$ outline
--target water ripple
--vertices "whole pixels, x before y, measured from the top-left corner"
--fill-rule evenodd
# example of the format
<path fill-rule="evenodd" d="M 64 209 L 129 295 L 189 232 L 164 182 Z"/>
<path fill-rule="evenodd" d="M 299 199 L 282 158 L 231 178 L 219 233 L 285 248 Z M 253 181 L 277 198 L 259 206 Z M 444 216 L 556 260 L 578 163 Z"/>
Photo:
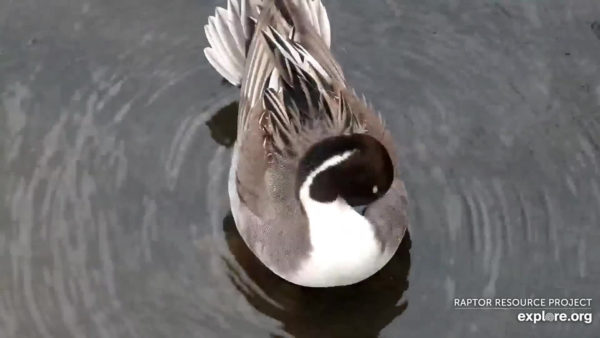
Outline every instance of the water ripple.
<path fill-rule="evenodd" d="M 53 336 L 61 332 L 52 312 L 46 310 L 56 307 L 66 330 L 73 336 L 79 337 L 84 336 L 88 326 L 93 325 L 101 337 L 115 336 L 109 329 L 107 314 L 97 309 L 100 303 L 110 304 L 111 309 L 118 312 L 120 308 L 114 277 L 114 260 L 110 242 L 110 216 L 97 207 L 107 190 L 120 187 L 127 173 L 127 164 L 122 143 L 118 144 L 109 130 L 98 128 L 93 120 L 120 92 L 123 81 L 110 82 L 97 74 L 98 91 L 90 93 L 80 112 L 72 115 L 63 114 L 46 132 L 38 137 L 42 140 L 39 157 L 35 160 L 31 173 L 15 171 L 12 175 L 13 187 L 10 213 L 17 238 L 11 241 L 13 278 L 12 285 L 17 291 L 22 286 L 22 297 L 13 298 L 13 307 L 25 306 L 37 333 L 43 336 Z M 18 82 L 3 100 L 4 106 L 12 117 L 9 129 L 13 135 L 21 134 L 30 144 L 34 140 L 22 133 L 29 111 L 23 108 L 33 97 L 28 86 Z M 8 156 L 8 166 L 16 168 L 28 159 L 22 157 L 23 145 L 21 139 L 14 137 L 11 143 L 18 151 L 19 156 Z M 90 322 L 84 319 L 81 307 L 90 312 Z M 117 175 L 98 175 L 97 170 L 117 173 Z M 75 95 L 71 102 L 78 101 Z"/>

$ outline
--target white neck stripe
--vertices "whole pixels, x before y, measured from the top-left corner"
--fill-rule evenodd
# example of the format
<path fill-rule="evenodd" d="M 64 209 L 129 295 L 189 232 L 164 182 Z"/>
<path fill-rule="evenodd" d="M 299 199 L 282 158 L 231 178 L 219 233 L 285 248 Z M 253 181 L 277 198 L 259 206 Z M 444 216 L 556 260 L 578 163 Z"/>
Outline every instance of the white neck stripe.
<path fill-rule="evenodd" d="M 335 155 L 324 162 L 307 176 L 304 182 L 301 187 L 300 192 L 301 200 L 304 200 L 304 198 L 309 197 L 309 189 L 317 175 L 326 170 L 341 163 L 346 160 L 356 152 L 356 150 L 351 150 L 343 153 L 339 155 Z"/>

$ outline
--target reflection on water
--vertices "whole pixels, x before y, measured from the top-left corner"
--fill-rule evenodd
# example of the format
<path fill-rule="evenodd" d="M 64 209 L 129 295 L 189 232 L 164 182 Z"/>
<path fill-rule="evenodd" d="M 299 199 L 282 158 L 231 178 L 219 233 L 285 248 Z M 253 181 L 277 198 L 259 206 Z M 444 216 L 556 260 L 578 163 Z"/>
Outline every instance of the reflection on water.
<path fill-rule="evenodd" d="M 600 21 L 595 21 L 591 24 L 591 28 L 594 33 L 599 40 L 600 40 Z"/>
<path fill-rule="evenodd" d="M 452 308 L 453 297 L 591 297 L 594 317 L 600 319 L 598 286 L 600 282 L 600 117 L 600 42 L 598 35 L 600 4 L 597 0 L 493 1 L 326 1 L 333 25 L 334 47 L 350 81 L 381 111 L 399 146 L 400 168 L 410 196 L 410 236 L 387 269 L 361 285 L 337 290 L 313 290 L 296 287 L 273 276 L 250 255 L 228 218 L 227 174 L 235 133 L 237 89 L 224 86 L 201 55 L 206 43 L 200 29 L 218 1 L 91 1 L 85 4 L 60 0 L 48 2 L 14 1 L 0 4 L 0 337 L 202 337 L 331 336 L 432 337 L 596 337 L 600 323 L 532 325 L 517 322 L 513 311 L 457 311 Z"/>
<path fill-rule="evenodd" d="M 219 144 L 228 148 L 231 148 L 235 142 L 237 133 L 237 122 L 238 102 L 236 101 L 220 109 L 207 123 L 207 127 L 210 129 L 213 140 Z"/>
<path fill-rule="evenodd" d="M 268 270 L 250 251 L 238 233 L 231 214 L 223 220 L 223 228 L 226 235 L 227 244 L 237 262 L 244 271 L 239 271 L 236 267 L 229 264 L 231 281 L 253 307 L 262 313 L 281 322 L 284 331 L 296 337 L 378 337 L 381 331 L 406 310 L 408 302 L 401 297 L 408 287 L 408 275 L 410 267 L 410 236 L 407 234 L 396 254 L 388 264 L 374 276 L 359 284 L 342 288 L 324 289 L 313 289 L 296 286 L 281 279 Z"/>

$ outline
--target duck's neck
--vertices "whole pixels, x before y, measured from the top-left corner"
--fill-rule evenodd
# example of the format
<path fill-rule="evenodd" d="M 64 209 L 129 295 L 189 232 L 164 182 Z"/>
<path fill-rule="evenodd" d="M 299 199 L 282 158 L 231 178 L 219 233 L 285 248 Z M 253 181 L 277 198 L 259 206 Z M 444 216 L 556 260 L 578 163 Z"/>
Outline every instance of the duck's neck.
<path fill-rule="evenodd" d="M 300 198 L 308 219 L 309 232 L 312 249 L 310 256 L 306 261 L 298 275 L 303 285 L 317 287 L 339 286 L 353 284 L 369 277 L 381 268 L 382 264 L 380 263 L 383 253 L 375 235 L 373 226 L 367 219 L 358 213 L 341 198 L 329 203 L 318 202 L 310 198 L 309 186 L 303 186 L 300 191 Z"/>

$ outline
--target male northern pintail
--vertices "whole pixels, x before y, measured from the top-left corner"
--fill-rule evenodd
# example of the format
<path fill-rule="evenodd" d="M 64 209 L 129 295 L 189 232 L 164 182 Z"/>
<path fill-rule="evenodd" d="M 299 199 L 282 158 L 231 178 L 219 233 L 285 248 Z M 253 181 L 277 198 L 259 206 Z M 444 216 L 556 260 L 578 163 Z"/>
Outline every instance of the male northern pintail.
<path fill-rule="evenodd" d="M 407 229 L 407 200 L 404 185 L 397 174 L 395 149 L 392 138 L 379 116 L 350 88 L 339 65 L 330 52 L 330 28 L 327 12 L 320 0 L 228 0 L 227 9 L 218 8 L 204 29 L 211 46 L 205 50 L 205 55 L 213 67 L 227 80 L 241 89 L 237 136 L 229 177 L 229 194 L 232 211 L 239 232 L 253 253 L 272 271 L 289 282 L 308 287 L 328 287 L 355 284 L 373 275 L 389 261 L 397 249 Z"/>

